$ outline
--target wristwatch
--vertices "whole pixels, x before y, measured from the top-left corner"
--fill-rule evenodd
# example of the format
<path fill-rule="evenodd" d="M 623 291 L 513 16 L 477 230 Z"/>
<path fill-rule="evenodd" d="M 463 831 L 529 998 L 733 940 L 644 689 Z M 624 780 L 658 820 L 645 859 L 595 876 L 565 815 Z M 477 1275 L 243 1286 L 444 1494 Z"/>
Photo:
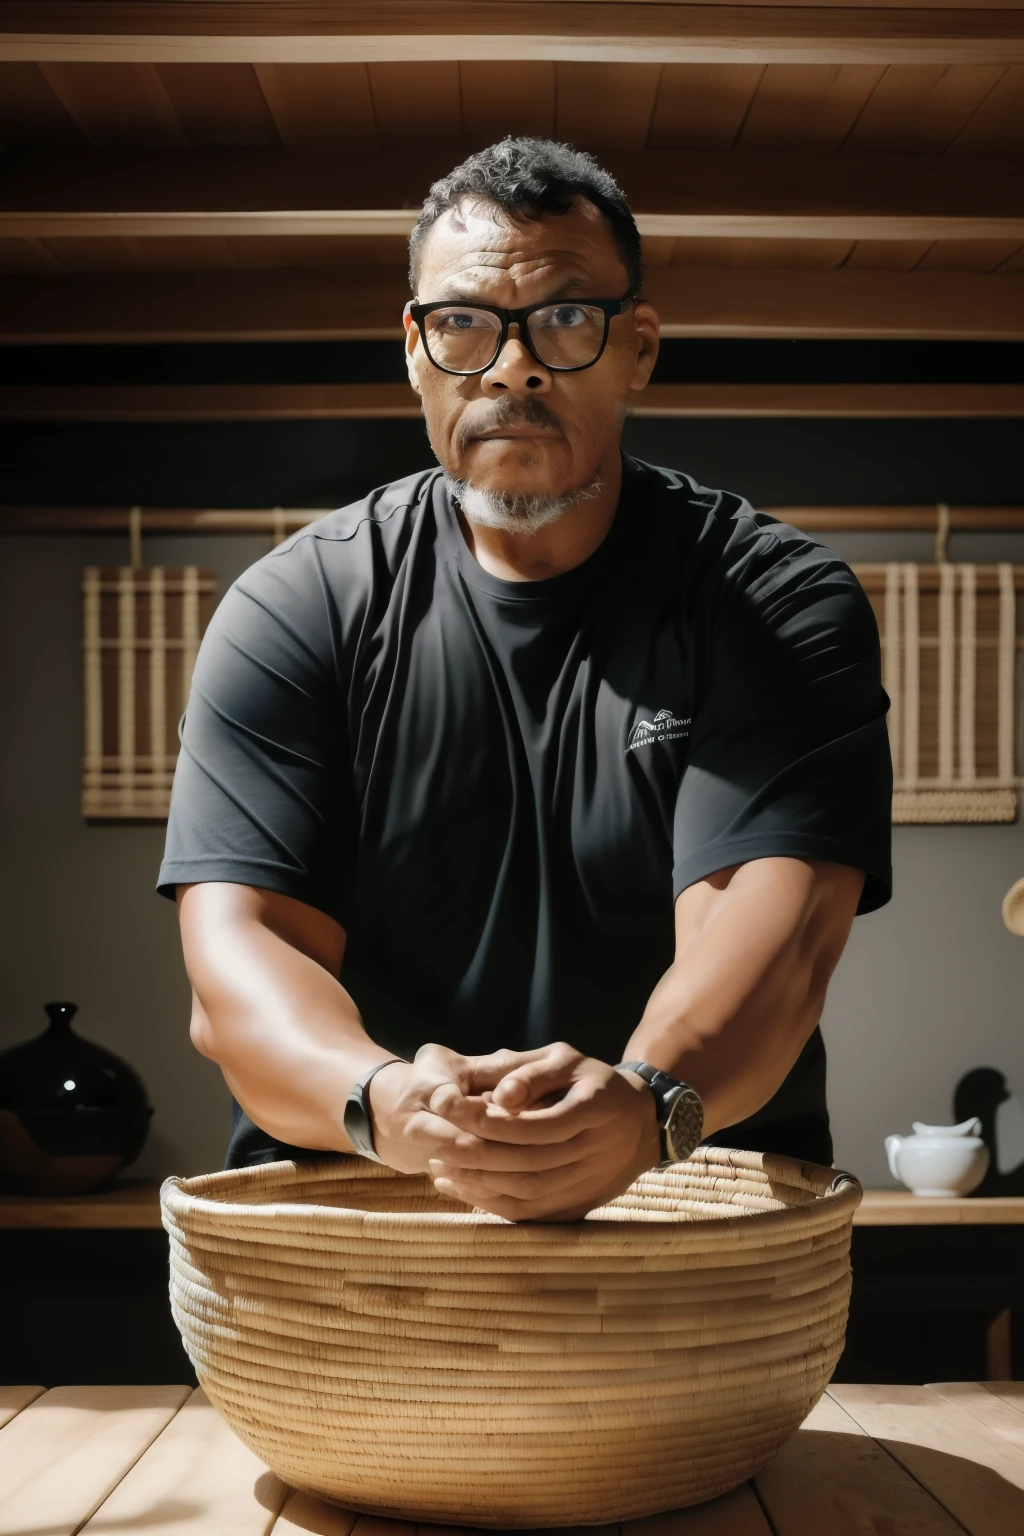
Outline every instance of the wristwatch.
<path fill-rule="evenodd" d="M 376 1162 L 382 1161 L 375 1150 L 373 1128 L 368 1092 L 369 1084 L 376 1073 L 387 1065 L 404 1060 L 401 1058 L 387 1058 L 373 1066 L 355 1082 L 346 1100 L 343 1121 L 343 1127 L 355 1152 Z"/>
<path fill-rule="evenodd" d="M 699 1095 L 693 1087 L 642 1061 L 630 1061 L 617 1064 L 615 1070 L 632 1072 L 647 1083 L 655 1097 L 657 1118 L 660 1134 L 662 1160 L 660 1166 L 666 1166 L 687 1159 L 701 1141 L 703 1132 L 703 1106 Z"/>

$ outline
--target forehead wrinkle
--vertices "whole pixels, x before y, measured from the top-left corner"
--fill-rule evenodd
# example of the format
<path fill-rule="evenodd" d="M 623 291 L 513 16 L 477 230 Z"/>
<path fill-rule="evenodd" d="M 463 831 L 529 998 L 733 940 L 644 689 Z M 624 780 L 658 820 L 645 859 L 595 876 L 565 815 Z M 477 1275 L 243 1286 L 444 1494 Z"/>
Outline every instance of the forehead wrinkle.
<path fill-rule="evenodd" d="M 496 253 L 477 249 L 468 254 L 465 266 L 456 253 L 438 264 L 437 276 L 428 283 L 433 299 L 474 298 L 486 303 L 489 291 L 496 282 L 503 284 L 510 281 L 517 287 L 527 283 L 540 284 L 547 273 L 546 291 L 552 297 L 573 295 L 588 296 L 607 285 L 599 282 L 588 269 L 589 264 L 575 251 L 550 250 L 528 257 L 520 253 L 510 253 L 507 260 Z"/>

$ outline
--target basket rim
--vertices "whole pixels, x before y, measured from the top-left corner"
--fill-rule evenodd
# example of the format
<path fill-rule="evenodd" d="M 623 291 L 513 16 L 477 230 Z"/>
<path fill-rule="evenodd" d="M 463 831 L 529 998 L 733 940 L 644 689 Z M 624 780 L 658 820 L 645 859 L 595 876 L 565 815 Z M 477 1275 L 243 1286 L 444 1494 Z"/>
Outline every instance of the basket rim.
<path fill-rule="evenodd" d="M 579 1222 L 513 1221 L 480 1210 L 392 1211 L 288 1199 L 230 1199 L 230 1190 L 251 1183 L 264 1189 L 268 1179 L 306 1183 L 342 1178 L 349 1172 L 361 1178 L 400 1178 L 408 1176 L 358 1156 L 343 1155 L 306 1163 L 286 1160 L 188 1177 L 173 1175 L 164 1180 L 159 1193 L 164 1217 L 186 1213 L 222 1214 L 234 1222 L 248 1215 L 255 1222 L 327 1221 L 339 1228 L 352 1222 L 381 1236 L 437 1235 L 486 1228 L 501 1228 L 547 1242 L 570 1241 L 575 1244 L 588 1237 L 658 1234 L 727 1232 L 739 1224 L 747 1232 L 784 1223 L 790 1228 L 809 1219 L 819 1221 L 827 1205 L 832 1215 L 851 1214 L 861 1203 L 864 1191 L 858 1178 L 847 1171 L 786 1156 L 719 1147 L 698 1148 L 693 1161 L 759 1174 L 789 1174 L 792 1185 L 813 1194 L 810 1202 L 771 1210 L 735 1210 L 719 1216 L 674 1217 L 669 1212 L 652 1212 L 649 1217 L 593 1215 Z"/>

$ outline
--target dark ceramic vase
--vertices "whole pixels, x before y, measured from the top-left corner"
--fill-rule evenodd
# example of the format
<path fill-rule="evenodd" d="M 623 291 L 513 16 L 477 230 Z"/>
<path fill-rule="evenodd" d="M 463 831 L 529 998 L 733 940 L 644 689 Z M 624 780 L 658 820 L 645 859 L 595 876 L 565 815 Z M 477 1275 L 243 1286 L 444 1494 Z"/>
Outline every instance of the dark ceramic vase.
<path fill-rule="evenodd" d="M 80 1037 L 70 1027 L 78 1005 L 56 1001 L 45 1006 L 51 1024 L 40 1036 L 0 1053 L 0 1191 L 21 1194 L 83 1194 L 102 1188 L 138 1156 L 145 1141 L 152 1113 L 145 1087 L 135 1071 L 114 1054 Z"/>

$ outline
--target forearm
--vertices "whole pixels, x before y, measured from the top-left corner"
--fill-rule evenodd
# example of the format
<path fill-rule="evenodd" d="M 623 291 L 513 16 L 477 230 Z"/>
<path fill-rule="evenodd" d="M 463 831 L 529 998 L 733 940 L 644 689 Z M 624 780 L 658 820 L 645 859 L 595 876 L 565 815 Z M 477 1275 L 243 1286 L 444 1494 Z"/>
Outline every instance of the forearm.
<path fill-rule="evenodd" d="M 200 923 L 193 919 L 191 941 L 186 944 L 186 958 L 194 995 L 192 1037 L 198 1049 L 220 1066 L 229 1088 L 251 1119 L 276 1140 L 303 1147 L 344 1150 L 350 1147 L 342 1125 L 345 1101 L 354 1079 L 388 1054 L 368 1037 L 355 1003 L 330 970 L 254 916 L 216 911 L 207 904 Z"/>
<path fill-rule="evenodd" d="M 627 1049 L 627 1058 L 647 1060 L 696 1087 L 704 1101 L 706 1135 L 746 1118 L 764 1105 L 780 1087 L 820 1019 L 829 980 L 847 939 L 861 883 L 856 871 L 839 871 L 835 881 L 796 861 L 767 860 L 745 866 L 696 913 L 680 937 L 675 960 L 655 990 Z"/>

